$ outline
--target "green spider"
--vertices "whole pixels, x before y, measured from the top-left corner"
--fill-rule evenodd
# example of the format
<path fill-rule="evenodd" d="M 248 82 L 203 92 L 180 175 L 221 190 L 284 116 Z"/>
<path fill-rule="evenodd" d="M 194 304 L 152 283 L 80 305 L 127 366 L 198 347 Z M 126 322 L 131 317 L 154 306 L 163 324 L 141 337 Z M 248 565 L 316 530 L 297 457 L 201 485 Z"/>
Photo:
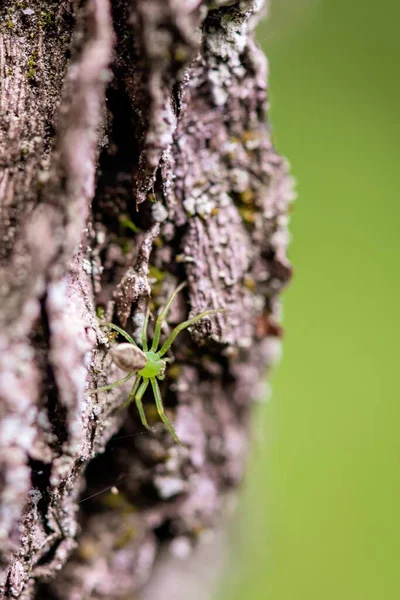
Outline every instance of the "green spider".
<path fill-rule="evenodd" d="M 150 350 L 148 349 L 147 330 L 149 310 L 146 314 L 141 334 L 142 345 L 143 351 L 139 348 L 131 336 L 121 328 L 111 323 L 106 324 L 116 331 L 126 339 L 129 343 L 120 343 L 113 347 L 110 352 L 113 362 L 120 368 L 129 373 L 126 377 L 113 383 L 87 392 L 89 394 L 95 394 L 112 389 L 121 385 L 137 375 L 134 384 L 127 400 L 121 407 L 127 407 L 134 399 L 143 425 L 150 430 L 143 407 L 142 398 L 149 384 L 151 384 L 158 414 L 175 441 L 181 443 L 170 421 L 164 411 L 160 390 L 157 380 L 164 380 L 167 362 L 171 360 L 163 357 L 168 350 L 180 332 L 207 316 L 221 312 L 225 309 L 208 310 L 201 313 L 196 316 L 181 323 L 174 328 L 161 347 L 157 350 L 160 338 L 162 325 L 177 294 L 182 290 L 186 283 L 182 283 L 175 290 L 157 317 L 152 344 Z"/>

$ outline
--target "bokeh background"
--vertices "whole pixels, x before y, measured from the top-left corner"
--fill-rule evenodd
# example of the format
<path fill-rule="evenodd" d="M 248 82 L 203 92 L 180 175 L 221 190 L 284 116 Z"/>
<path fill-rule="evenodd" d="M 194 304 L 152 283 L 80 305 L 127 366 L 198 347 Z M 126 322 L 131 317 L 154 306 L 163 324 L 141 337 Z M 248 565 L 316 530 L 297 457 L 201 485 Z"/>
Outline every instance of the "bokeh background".
<path fill-rule="evenodd" d="M 278 150 L 289 158 L 299 189 L 291 222 L 292 241 L 289 252 L 296 274 L 284 297 L 284 323 L 286 331 L 283 360 L 271 379 L 272 397 L 258 408 L 254 423 L 256 440 L 237 518 L 231 529 L 231 557 L 218 600 L 390 600 L 400 598 L 400 398 L 399 386 L 400 298 L 399 270 L 400 188 L 400 46 L 399 39 L 400 3 L 396 0 L 271 0 L 269 19 L 260 26 L 257 36 L 270 62 L 271 121 Z"/>

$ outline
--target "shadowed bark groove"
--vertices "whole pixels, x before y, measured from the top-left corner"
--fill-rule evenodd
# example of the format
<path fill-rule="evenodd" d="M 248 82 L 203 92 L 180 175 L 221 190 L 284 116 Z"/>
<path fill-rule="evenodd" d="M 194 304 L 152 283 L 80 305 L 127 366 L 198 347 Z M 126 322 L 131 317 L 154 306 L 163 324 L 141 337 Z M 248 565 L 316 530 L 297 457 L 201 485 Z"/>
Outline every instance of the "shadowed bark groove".
<path fill-rule="evenodd" d="M 13 2 L 1 9 L 0 50 L 0 236 L 0 598 L 111 599 L 131 598 L 149 579 L 157 554 L 193 547 L 219 524 L 230 494 L 242 479 L 248 443 L 249 411 L 265 369 L 274 361 L 280 335 L 278 294 L 291 276 L 286 256 L 288 203 L 292 195 L 285 161 L 274 152 L 266 119 L 266 62 L 252 35 L 261 8 L 258 0 L 204 2 L 200 0 L 48 0 Z M 173 361 L 161 386 L 164 404 L 185 447 L 177 447 L 158 420 L 150 392 L 143 398 L 153 432 L 144 432 L 134 408 L 118 411 L 129 391 L 129 384 L 94 397 L 84 391 L 122 377 L 107 352 L 115 340 L 96 317 L 102 314 L 138 337 L 148 303 L 153 316 L 180 280 L 189 282 L 170 311 L 169 327 L 206 309 L 225 308 L 227 312 L 204 320 L 182 335 L 169 354 Z"/>

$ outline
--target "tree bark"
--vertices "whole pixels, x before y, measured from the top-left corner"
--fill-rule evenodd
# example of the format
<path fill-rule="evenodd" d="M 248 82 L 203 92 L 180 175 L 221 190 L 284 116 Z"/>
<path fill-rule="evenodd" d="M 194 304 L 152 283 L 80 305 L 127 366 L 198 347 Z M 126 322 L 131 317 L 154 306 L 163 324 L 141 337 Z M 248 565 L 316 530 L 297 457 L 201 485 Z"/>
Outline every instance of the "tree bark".
<path fill-rule="evenodd" d="M 291 276 L 286 256 L 288 203 L 292 193 L 285 161 L 274 150 L 265 117 L 267 72 L 264 56 L 254 41 L 253 30 L 259 16 L 261 1 L 143 0 L 10 0 L 1 6 L 0 73 L 1 220 L 0 279 L 0 598 L 114 599 L 129 598 L 148 580 L 160 548 L 176 554 L 188 551 L 220 523 L 231 493 L 242 479 L 248 442 L 249 411 L 266 368 L 273 362 L 281 334 L 278 294 Z M 96 315 L 103 315 L 137 337 L 148 303 L 153 315 L 180 281 L 188 281 L 168 319 L 171 326 L 206 309 L 227 309 L 181 335 L 169 357 L 174 358 L 162 387 L 163 400 L 184 445 L 179 448 L 158 421 L 150 393 L 145 404 L 154 432 L 144 432 L 134 407 L 118 411 L 129 393 L 129 385 L 94 396 L 84 392 L 122 377 L 107 353 L 114 341 Z"/>

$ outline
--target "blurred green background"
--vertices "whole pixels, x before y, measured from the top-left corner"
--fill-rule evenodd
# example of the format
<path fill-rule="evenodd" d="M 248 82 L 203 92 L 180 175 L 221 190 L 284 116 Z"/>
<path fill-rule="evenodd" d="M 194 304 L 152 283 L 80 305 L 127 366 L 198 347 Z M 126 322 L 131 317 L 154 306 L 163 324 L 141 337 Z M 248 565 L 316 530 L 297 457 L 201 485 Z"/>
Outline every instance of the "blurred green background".
<path fill-rule="evenodd" d="M 289 158 L 299 189 L 291 222 L 292 241 L 289 254 L 295 268 L 295 278 L 284 296 L 284 322 L 286 330 L 283 360 L 271 380 L 273 392 L 270 402 L 259 408 L 254 422 L 256 439 L 237 520 L 232 527 L 232 556 L 218 600 L 371 600 L 400 598 L 400 407 L 398 372 L 400 321 L 399 313 L 400 205 L 399 195 L 400 153 L 400 46 L 399 41 L 400 3 L 390 0 L 369 3 L 362 0 L 272 0 L 269 19 L 259 27 L 258 36 L 270 62 L 271 119 L 277 148 Z"/>

